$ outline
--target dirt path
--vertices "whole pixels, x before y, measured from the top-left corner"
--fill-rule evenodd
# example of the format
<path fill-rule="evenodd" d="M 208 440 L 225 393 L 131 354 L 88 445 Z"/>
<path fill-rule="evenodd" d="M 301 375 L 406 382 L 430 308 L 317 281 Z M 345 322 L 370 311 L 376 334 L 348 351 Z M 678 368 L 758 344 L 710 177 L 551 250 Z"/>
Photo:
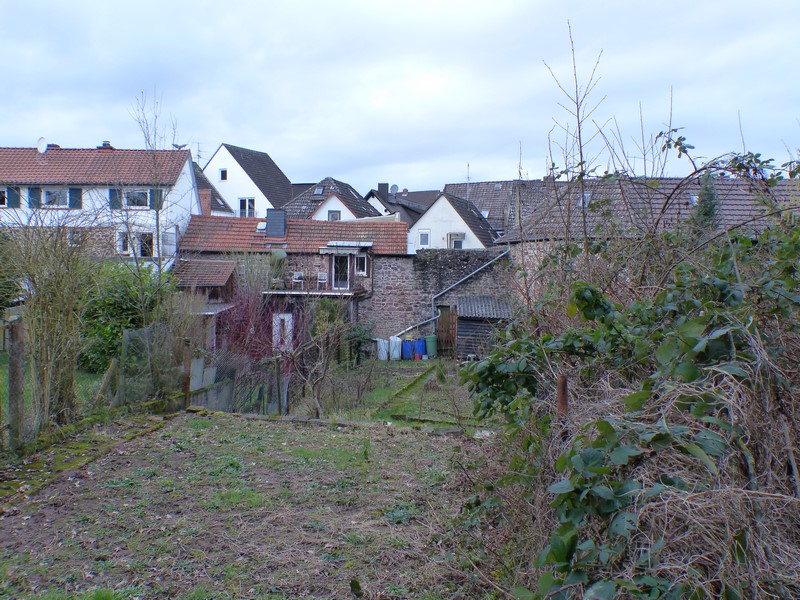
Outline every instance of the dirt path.
<path fill-rule="evenodd" d="M 224 415 L 184 415 L 147 435 L 113 446 L 111 451 L 85 466 L 62 475 L 19 508 L 0 517 L 0 597 L 35 597 L 47 591 L 69 593 L 97 588 L 116 589 L 119 598 L 351 598 L 350 580 L 358 580 L 366 598 L 468 598 L 482 595 L 458 567 L 450 539 L 450 518 L 457 514 L 465 492 L 457 487 L 453 458 L 467 454 L 473 442 L 460 437 L 431 436 L 381 425 L 342 427 L 250 420 Z"/>

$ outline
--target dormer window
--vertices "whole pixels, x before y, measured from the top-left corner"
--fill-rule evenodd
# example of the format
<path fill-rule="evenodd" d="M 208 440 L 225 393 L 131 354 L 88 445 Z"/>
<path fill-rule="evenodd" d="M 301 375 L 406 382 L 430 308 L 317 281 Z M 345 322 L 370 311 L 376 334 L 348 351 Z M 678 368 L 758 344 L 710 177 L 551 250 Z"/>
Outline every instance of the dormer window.
<path fill-rule="evenodd" d="M 226 168 L 221 168 L 219 171 L 219 180 L 222 181 L 227 181 L 228 176 L 228 172 Z"/>
<path fill-rule="evenodd" d="M 313 194 L 316 195 L 322 195 L 324 191 L 324 187 L 322 186 L 317 186 L 314 190 Z"/>

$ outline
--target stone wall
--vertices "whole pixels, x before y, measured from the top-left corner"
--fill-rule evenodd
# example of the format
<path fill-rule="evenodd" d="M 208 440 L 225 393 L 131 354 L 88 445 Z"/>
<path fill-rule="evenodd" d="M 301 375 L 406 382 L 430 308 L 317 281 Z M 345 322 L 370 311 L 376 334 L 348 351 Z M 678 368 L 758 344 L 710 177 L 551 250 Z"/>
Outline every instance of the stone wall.
<path fill-rule="evenodd" d="M 432 298 L 501 254 L 503 249 L 484 250 L 423 250 L 412 256 L 377 256 L 373 263 L 373 292 L 371 296 L 360 301 L 358 308 L 358 318 L 360 322 L 373 323 L 375 337 L 386 338 L 432 316 Z M 454 306 L 457 296 L 479 294 L 507 298 L 513 277 L 513 272 L 507 259 L 503 258 L 436 299 L 436 306 Z"/>

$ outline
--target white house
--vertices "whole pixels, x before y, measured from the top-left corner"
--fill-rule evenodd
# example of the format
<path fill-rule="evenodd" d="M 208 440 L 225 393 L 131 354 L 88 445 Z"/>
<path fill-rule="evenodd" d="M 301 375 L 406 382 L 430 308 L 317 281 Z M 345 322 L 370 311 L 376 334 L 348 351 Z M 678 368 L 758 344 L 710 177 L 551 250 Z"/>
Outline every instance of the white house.
<path fill-rule="evenodd" d="M 420 249 L 482 249 L 491 246 L 496 236 L 493 229 L 487 220 L 473 204 L 450 194 L 442 192 L 437 199 L 416 221 L 409 229 L 409 248 L 415 252 Z"/>
<path fill-rule="evenodd" d="M 95 247 L 102 248 L 103 254 L 124 257 L 140 257 L 150 260 L 171 258 L 192 214 L 201 214 L 201 208 L 194 175 L 191 153 L 187 150 L 135 150 L 117 149 L 106 142 L 92 149 L 73 149 L 50 145 L 38 148 L 0 148 L 0 227 L 33 226 L 62 227 L 69 232 L 71 243 L 88 233 L 92 233 Z"/>
<path fill-rule="evenodd" d="M 282 208 L 292 199 L 292 186 L 289 180 L 267 153 L 222 143 L 203 169 L 205 176 L 218 191 L 230 207 L 234 210 L 235 216 L 265 218 L 267 209 Z"/>
<path fill-rule="evenodd" d="M 349 184 L 328 177 L 316 184 L 311 186 L 284 206 L 288 219 L 306 219 L 328 221 L 349 221 L 366 218 L 381 217 L 382 213 L 377 210 L 368 202 Z"/>

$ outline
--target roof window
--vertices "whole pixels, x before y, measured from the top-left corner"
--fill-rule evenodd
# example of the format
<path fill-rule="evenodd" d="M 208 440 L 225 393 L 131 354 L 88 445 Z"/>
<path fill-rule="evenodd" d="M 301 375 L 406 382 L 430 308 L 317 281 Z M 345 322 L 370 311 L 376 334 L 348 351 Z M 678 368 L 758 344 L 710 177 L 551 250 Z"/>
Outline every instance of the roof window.
<path fill-rule="evenodd" d="M 316 195 L 322 195 L 324 191 L 324 187 L 322 186 L 317 186 L 314 190 L 313 194 Z"/>

